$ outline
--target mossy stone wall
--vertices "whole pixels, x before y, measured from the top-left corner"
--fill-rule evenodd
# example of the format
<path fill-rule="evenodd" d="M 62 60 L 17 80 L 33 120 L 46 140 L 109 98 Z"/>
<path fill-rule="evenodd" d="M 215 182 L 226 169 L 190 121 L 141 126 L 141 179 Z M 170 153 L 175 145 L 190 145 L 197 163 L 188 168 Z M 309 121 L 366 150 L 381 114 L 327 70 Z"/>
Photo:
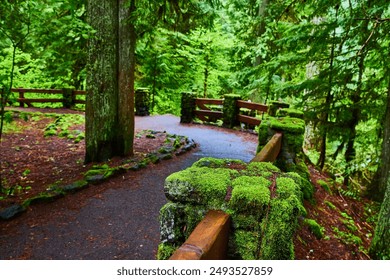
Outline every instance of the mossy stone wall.
<path fill-rule="evenodd" d="M 277 110 L 275 114 L 277 117 L 268 116 L 261 124 L 260 123 L 258 136 L 259 142 L 257 152 L 260 152 L 261 150 L 273 136 L 276 132 L 282 132 L 283 134 L 281 151 L 275 163 L 282 171 L 292 171 L 297 172 L 306 177 L 308 172 L 306 167 L 303 162 L 300 161 L 298 156 L 302 151 L 302 147 L 304 139 L 305 127 L 305 121 L 301 118 L 297 117 L 303 117 L 303 112 L 293 109 L 282 108 Z"/>
<path fill-rule="evenodd" d="M 62 89 L 63 93 L 63 107 L 66 108 L 70 108 L 75 105 L 75 96 L 73 94 L 73 89 L 71 88 L 64 88 Z"/>
<path fill-rule="evenodd" d="M 158 259 L 168 259 L 174 251 L 184 243 L 196 226 L 204 217 L 209 210 L 221 210 L 231 215 L 232 221 L 228 247 L 228 259 L 294 259 L 293 236 L 298 225 L 298 218 L 306 213 L 302 203 L 304 195 L 303 194 L 302 179 L 297 173 L 283 173 L 271 163 L 262 163 L 254 162 L 248 164 L 238 160 L 203 158 L 187 169 L 170 175 L 165 181 L 164 190 L 169 202 L 160 209 L 160 219 L 161 239 L 158 251 Z"/>
<path fill-rule="evenodd" d="M 147 88 L 139 88 L 135 90 L 135 111 L 136 109 L 135 115 L 140 116 L 146 116 L 150 115 L 150 98 L 149 89 Z"/>
<path fill-rule="evenodd" d="M 239 125 L 238 118 L 237 120 L 237 116 L 239 113 L 239 109 L 237 105 L 237 101 L 241 99 L 241 95 L 230 94 L 226 94 L 225 96 L 224 94 L 223 111 L 223 124 L 225 127 L 232 128 L 235 126 Z"/>
<path fill-rule="evenodd" d="M 194 111 L 196 106 L 195 102 L 196 94 L 189 92 L 183 92 L 181 96 L 181 115 L 180 122 L 183 123 L 191 123 L 193 119 L 194 115 Z"/>
<path fill-rule="evenodd" d="M 271 116 L 275 117 L 279 109 L 288 108 L 291 106 L 287 103 L 278 101 L 271 101 L 268 106 L 268 115 Z"/>

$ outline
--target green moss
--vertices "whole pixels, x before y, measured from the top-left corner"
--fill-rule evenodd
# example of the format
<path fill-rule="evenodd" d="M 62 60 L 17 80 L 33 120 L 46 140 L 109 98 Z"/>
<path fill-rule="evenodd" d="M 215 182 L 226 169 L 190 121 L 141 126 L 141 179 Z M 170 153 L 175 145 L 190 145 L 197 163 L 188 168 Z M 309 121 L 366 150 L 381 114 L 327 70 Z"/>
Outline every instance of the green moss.
<path fill-rule="evenodd" d="M 242 172 L 243 175 L 254 176 L 258 176 L 267 177 L 267 178 L 271 177 L 273 173 L 279 173 L 280 169 L 275 166 L 271 163 L 267 162 L 252 162 L 247 166 L 246 170 Z"/>
<path fill-rule="evenodd" d="M 284 118 L 278 118 L 280 119 L 274 118 L 270 118 L 269 121 L 270 128 L 274 129 L 275 130 L 279 130 L 289 132 L 295 134 L 302 134 L 303 136 L 305 129 L 305 121 L 301 119 L 297 118 L 286 117 Z"/>
<path fill-rule="evenodd" d="M 168 260 L 176 250 L 178 247 L 171 244 L 164 243 L 160 243 L 158 247 L 157 256 L 157 260 Z"/>
<path fill-rule="evenodd" d="M 302 177 L 297 173 L 293 172 L 283 174 L 285 177 L 293 179 L 298 186 L 300 187 L 300 189 L 303 194 L 303 198 L 307 200 L 312 201 L 314 193 L 315 188 L 314 187 L 309 181 Z"/>
<path fill-rule="evenodd" d="M 325 228 L 319 225 L 315 220 L 311 219 L 305 219 L 304 222 L 304 224 L 308 226 L 309 229 L 314 235 L 317 239 L 322 239 L 325 231 Z"/>
<path fill-rule="evenodd" d="M 291 108 L 283 108 L 279 110 L 278 110 L 276 114 L 277 117 L 286 117 L 286 116 L 294 118 L 298 118 L 303 119 L 304 115 L 304 113 L 300 110 L 295 109 Z"/>
<path fill-rule="evenodd" d="M 259 144 L 257 148 L 257 153 L 261 151 L 261 150 L 267 143 L 270 139 L 272 135 L 269 134 L 273 134 L 269 131 L 269 125 L 267 120 L 264 121 L 263 120 L 259 126 L 258 135 L 258 142 Z"/>
<path fill-rule="evenodd" d="M 336 210 L 337 208 L 334 204 L 329 201 L 325 200 L 324 203 L 326 205 L 332 210 Z"/>
<path fill-rule="evenodd" d="M 299 173 L 299 175 L 307 180 L 310 180 L 310 173 L 308 168 L 304 161 L 299 158 L 299 154 L 298 156 L 295 160 L 295 165 L 294 165 L 287 171 Z M 297 146 L 299 150 L 300 150 L 302 146 L 302 142 Z"/>
<path fill-rule="evenodd" d="M 182 171 L 174 173 L 165 180 L 165 185 L 164 187 L 166 195 L 171 201 L 178 201 L 212 205 L 218 207 L 223 203 L 226 195 L 227 187 L 230 185 L 231 179 L 237 176 L 238 172 L 235 170 L 220 168 L 215 169 L 206 167 L 192 167 Z"/>
<path fill-rule="evenodd" d="M 94 166 L 84 174 L 85 179 L 86 178 L 89 178 L 94 176 L 101 175 L 103 179 L 106 179 L 113 176 L 119 169 L 115 168 L 111 168 L 106 164 L 102 164 L 104 165 L 96 165 Z"/>
<path fill-rule="evenodd" d="M 296 196 L 291 196 L 286 199 L 275 199 L 271 200 L 271 209 L 269 213 L 268 219 L 263 220 L 262 226 L 264 233 L 261 244 L 261 259 L 278 260 L 294 259 L 294 252 L 293 237 L 298 225 L 297 221 L 300 214 L 300 205 L 301 203 Z"/>
<path fill-rule="evenodd" d="M 262 215 L 270 200 L 270 192 L 269 187 L 272 183 L 270 181 L 262 177 L 256 177 L 242 176 L 235 179 L 232 183 L 233 189 L 231 198 L 229 204 L 231 208 L 238 212 L 244 212 L 250 215 L 254 215 L 258 217 Z"/>
<path fill-rule="evenodd" d="M 243 214 L 238 213 L 234 211 L 227 211 L 227 213 L 231 215 L 232 221 L 232 225 L 234 229 L 248 230 L 252 231 L 254 230 L 258 230 L 260 226 L 259 219 L 260 218 L 253 215 Z"/>
<path fill-rule="evenodd" d="M 249 231 L 238 230 L 234 232 L 233 239 L 233 243 L 234 251 L 236 256 L 234 257 L 236 258 L 244 260 L 256 260 L 257 258 L 257 254 L 259 239 L 259 234 L 255 232 Z"/>
<path fill-rule="evenodd" d="M 194 167 L 201 167 L 220 168 L 224 168 L 228 167 L 233 164 L 239 164 L 246 165 L 244 161 L 233 159 L 222 159 L 207 157 L 206 157 L 199 160 L 192 165 Z"/>
<path fill-rule="evenodd" d="M 185 239 L 189 237 L 192 232 L 205 216 L 209 209 L 207 206 L 201 205 L 195 205 L 187 204 L 184 208 L 185 226 L 182 232 L 183 232 Z"/>
<path fill-rule="evenodd" d="M 302 192 L 300 191 L 300 187 L 297 185 L 293 179 L 285 177 L 280 177 L 276 179 L 276 194 L 277 194 L 279 198 L 285 199 L 290 197 L 291 196 L 295 196 L 299 199 L 302 200 Z"/>
<path fill-rule="evenodd" d="M 317 180 L 317 184 L 322 188 L 329 194 L 332 194 L 332 192 L 327 182 L 323 180 Z"/>
<path fill-rule="evenodd" d="M 53 129 L 48 129 L 50 130 L 45 130 L 44 135 L 44 137 L 48 137 L 57 135 L 57 131 Z"/>

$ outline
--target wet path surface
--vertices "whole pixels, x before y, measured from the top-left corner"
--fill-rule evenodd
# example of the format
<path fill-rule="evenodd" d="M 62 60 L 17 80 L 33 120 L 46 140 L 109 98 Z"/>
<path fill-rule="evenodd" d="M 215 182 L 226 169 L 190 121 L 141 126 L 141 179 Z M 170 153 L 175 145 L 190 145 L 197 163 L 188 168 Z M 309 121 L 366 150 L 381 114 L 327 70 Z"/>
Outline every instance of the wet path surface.
<path fill-rule="evenodd" d="M 173 134 L 185 135 L 195 140 L 199 147 L 194 151 L 136 172 L 130 172 L 122 176 L 116 177 L 101 185 L 91 187 L 79 193 L 67 196 L 52 203 L 33 206 L 26 213 L 10 222 L 0 222 L 0 259 L 134 259 L 155 259 L 159 237 L 159 228 L 158 217 L 160 208 L 167 202 L 163 192 L 164 179 L 172 173 L 186 168 L 202 157 L 233 158 L 248 161 L 254 157 L 256 148 L 256 136 L 213 127 L 194 125 L 181 125 L 177 117 L 166 115 L 159 116 L 136 118 L 136 129 L 149 129 L 163 131 Z"/>

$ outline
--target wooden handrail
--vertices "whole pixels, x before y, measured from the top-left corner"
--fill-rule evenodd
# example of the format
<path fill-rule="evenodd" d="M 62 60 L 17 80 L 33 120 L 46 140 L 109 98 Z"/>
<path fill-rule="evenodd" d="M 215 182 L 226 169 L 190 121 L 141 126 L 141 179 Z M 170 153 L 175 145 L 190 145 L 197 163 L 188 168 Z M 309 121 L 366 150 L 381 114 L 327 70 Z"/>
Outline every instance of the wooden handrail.
<path fill-rule="evenodd" d="M 262 112 L 267 112 L 268 108 L 268 106 L 263 104 L 246 101 L 240 100 L 237 101 L 237 106 L 240 108 L 244 108 L 252 110 L 256 110 Z"/>
<path fill-rule="evenodd" d="M 251 162 L 274 162 L 277 158 L 280 152 L 282 145 L 282 139 L 283 135 L 280 131 L 273 136 L 257 155 L 253 158 Z"/>
<path fill-rule="evenodd" d="M 230 216 L 222 211 L 210 210 L 205 217 L 197 226 L 183 245 L 176 250 L 174 254 L 170 258 L 170 260 L 219 260 L 227 258 L 227 252 L 229 235 L 230 221 Z"/>

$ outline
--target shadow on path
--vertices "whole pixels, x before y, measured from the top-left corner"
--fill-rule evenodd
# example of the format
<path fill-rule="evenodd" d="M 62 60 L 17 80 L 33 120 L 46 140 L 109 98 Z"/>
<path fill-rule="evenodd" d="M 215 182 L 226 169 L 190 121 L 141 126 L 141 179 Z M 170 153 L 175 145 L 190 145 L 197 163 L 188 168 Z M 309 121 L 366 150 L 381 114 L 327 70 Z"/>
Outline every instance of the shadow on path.
<path fill-rule="evenodd" d="M 248 161 L 255 156 L 257 136 L 214 127 L 195 125 L 180 125 L 178 117 L 167 115 L 162 116 L 136 117 L 136 129 L 149 129 L 163 131 L 173 134 L 185 135 L 194 140 L 199 145 L 195 151 L 158 164 L 136 172 L 131 172 L 108 181 L 101 185 L 91 187 L 83 191 L 82 199 L 78 194 L 68 196 L 53 203 L 31 207 L 27 213 L 16 219 L 8 222 L 2 222 L 0 230 L 0 259 L 102 259 L 106 260 L 115 259 L 155 259 L 159 237 L 159 228 L 158 217 L 160 208 L 167 202 L 163 190 L 163 184 L 166 177 L 172 173 L 186 168 L 202 157 L 233 158 Z M 35 221 L 40 218 L 39 223 L 32 224 L 28 218 L 33 216 Z M 102 190 L 97 192 L 95 188 Z"/>

